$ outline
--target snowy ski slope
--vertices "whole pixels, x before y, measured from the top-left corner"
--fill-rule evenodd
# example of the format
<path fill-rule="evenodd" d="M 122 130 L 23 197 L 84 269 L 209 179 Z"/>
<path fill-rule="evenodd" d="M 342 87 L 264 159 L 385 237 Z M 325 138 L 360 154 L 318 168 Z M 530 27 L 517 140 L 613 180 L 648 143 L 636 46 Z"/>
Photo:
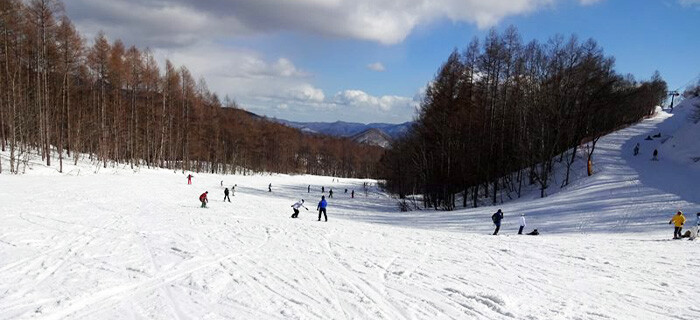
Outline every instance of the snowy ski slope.
<path fill-rule="evenodd" d="M 571 186 L 551 188 L 549 197 L 540 200 L 536 190 L 501 206 L 506 216 L 499 236 L 492 236 L 491 207 L 444 212 L 424 211 L 397 213 L 396 201 L 372 187 L 366 196 L 362 189 L 363 180 L 343 179 L 334 183 L 332 177 L 275 175 L 233 176 L 195 174 L 192 185 L 186 185 L 185 173 L 160 170 L 117 168 L 100 169 L 88 163 L 68 167 L 65 175 L 34 163 L 23 176 L 0 175 L 0 319 L 697 319 L 700 314 L 697 272 L 700 265 L 700 243 L 669 240 L 673 229 L 666 223 L 678 208 L 684 211 L 690 223 L 695 223 L 694 212 L 700 212 L 700 172 L 697 163 L 685 159 L 699 143 L 675 132 L 688 129 L 686 102 L 671 115 L 664 113 L 601 139 L 595 157 L 595 176 L 587 178 L 580 160 Z M 335 191 L 334 199 L 329 199 L 329 222 L 317 222 L 314 211 L 322 185 Z M 541 236 L 515 236 L 520 212 L 527 213 L 528 231 L 539 228 Z M 290 219 L 292 203 L 303 197 L 310 211 L 302 210 L 299 219 Z M 232 204 L 222 202 L 224 186 L 238 185 Z M 209 190 L 211 202 L 208 209 L 199 208 L 198 195 Z M 650 161 L 652 149 L 659 147 L 661 161 Z M 642 144 L 641 156 L 633 157 L 632 148 L 638 142 Z M 646 142 L 643 138 L 661 131 L 663 138 Z M 344 193 L 345 188 L 356 190 L 356 200 Z M 267 183 L 272 183 L 273 193 L 267 192 Z"/>

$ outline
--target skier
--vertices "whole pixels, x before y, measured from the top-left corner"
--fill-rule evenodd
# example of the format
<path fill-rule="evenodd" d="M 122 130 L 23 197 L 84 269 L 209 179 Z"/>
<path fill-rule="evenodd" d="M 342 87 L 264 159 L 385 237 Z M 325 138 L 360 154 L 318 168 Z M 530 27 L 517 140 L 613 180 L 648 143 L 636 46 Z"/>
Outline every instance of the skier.
<path fill-rule="evenodd" d="M 351 198 L 354 198 L 354 195 L 355 193 L 353 189 L 351 192 Z"/>
<path fill-rule="evenodd" d="M 326 187 L 322 186 L 322 193 L 325 193 L 325 188 Z"/>
<path fill-rule="evenodd" d="M 494 232 L 493 235 L 497 235 L 501 225 L 501 221 L 504 217 L 503 213 L 500 208 L 498 211 L 492 215 L 492 220 L 496 227 Z"/>
<path fill-rule="evenodd" d="M 294 212 L 291 217 L 292 218 L 297 218 L 299 213 L 299 207 L 303 207 L 304 208 L 308 211 L 308 208 L 303 205 L 304 204 L 304 200 L 302 198 L 301 201 L 297 202 L 290 207 L 292 207 Z"/>
<path fill-rule="evenodd" d="M 310 185 L 308 185 L 307 189 L 307 193 L 310 193 Z"/>
<path fill-rule="evenodd" d="M 205 191 L 205 193 L 201 194 L 199 198 L 202 204 L 201 203 L 201 208 L 206 208 L 206 204 L 208 201 L 207 197 L 208 191 Z"/>
<path fill-rule="evenodd" d="M 187 176 L 188 181 L 188 185 L 191 185 L 192 184 L 191 180 L 193 176 L 190 174 Z"/>
<path fill-rule="evenodd" d="M 333 192 L 332 187 L 329 191 L 329 198 L 333 198 Z"/>
<path fill-rule="evenodd" d="M 223 200 L 224 202 L 228 199 L 229 202 L 231 202 L 229 195 L 229 189 L 227 188 L 225 188 L 224 193 L 225 197 L 224 195 L 224 200 Z"/>
<path fill-rule="evenodd" d="M 676 215 L 675 214 L 669 222 L 669 224 L 674 224 L 675 228 L 674 229 L 674 235 L 673 239 L 680 239 L 681 237 L 682 226 L 683 226 L 686 220 L 682 212 L 679 210 Z"/>
<path fill-rule="evenodd" d="M 325 218 L 325 222 L 327 222 L 327 213 L 326 209 L 327 205 L 327 201 L 325 200 L 325 196 L 322 196 L 322 198 L 317 207 L 318 213 L 319 211 L 318 221 L 321 221 L 321 217 L 322 213 Z"/>
<path fill-rule="evenodd" d="M 521 213 L 520 221 L 520 225 L 518 233 L 520 235 L 522 235 L 523 230 L 526 225 L 525 218 L 525 214 L 523 213 Z"/>
<path fill-rule="evenodd" d="M 654 161 L 658 161 L 658 157 L 657 159 L 658 154 L 658 150 L 656 148 L 653 153 L 653 156 L 652 160 Z"/>
<path fill-rule="evenodd" d="M 696 225 L 693 229 L 692 227 L 691 233 L 690 240 L 694 240 L 698 235 L 699 230 L 700 232 L 700 212 L 697 213 L 696 221 Z"/>
<path fill-rule="evenodd" d="M 634 148 L 634 156 L 637 156 L 639 153 L 640 145 L 638 142 Z"/>
<path fill-rule="evenodd" d="M 268 192 L 269 192 L 273 191 L 271 189 L 271 182 L 268 186 Z"/>

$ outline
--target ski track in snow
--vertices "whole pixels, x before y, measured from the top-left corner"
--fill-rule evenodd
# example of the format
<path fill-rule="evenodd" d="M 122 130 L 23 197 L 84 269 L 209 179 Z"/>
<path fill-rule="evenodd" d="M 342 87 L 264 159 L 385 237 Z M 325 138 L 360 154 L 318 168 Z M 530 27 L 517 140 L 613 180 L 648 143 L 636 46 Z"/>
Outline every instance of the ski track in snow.
<path fill-rule="evenodd" d="M 700 210 L 699 173 L 671 160 L 650 161 L 643 156 L 633 157 L 630 151 L 636 142 L 642 142 L 642 155 L 648 155 L 660 141 L 644 142 L 643 138 L 658 131 L 668 135 L 683 124 L 682 107 L 675 108 L 680 116 L 659 115 L 601 139 L 594 159 L 596 175 L 585 179 L 584 161 L 578 161 L 572 184 L 564 189 L 552 188 L 549 197 L 540 200 L 536 190 L 501 206 L 506 216 L 499 237 L 491 236 L 490 216 L 496 206 L 436 213 L 430 210 L 396 213 L 396 202 L 372 186 L 366 196 L 362 189 L 363 180 L 347 179 L 331 183 L 332 177 L 272 175 L 234 176 L 195 174 L 192 185 L 187 185 L 185 175 L 165 170 L 142 169 L 137 174 L 125 169 L 112 169 L 76 176 L 56 174 L 55 169 L 36 167 L 24 176 L 1 175 L 0 200 L 3 204 L 0 228 L 0 319 L 491 319 L 695 319 L 699 317 L 697 275 L 700 248 L 697 242 L 667 240 L 672 232 L 668 220 L 678 207 L 686 211 L 689 223 L 695 223 L 693 213 Z M 333 188 L 335 197 L 329 200 L 329 222 L 317 222 L 314 210 L 322 185 Z M 535 227 L 543 233 L 537 237 L 515 235 L 518 213 L 527 213 L 528 231 Z M 302 210 L 298 219 L 290 219 L 292 202 L 304 197 L 311 211 Z M 228 185 L 239 184 L 230 204 L 222 202 L 221 179 Z M 209 209 L 200 209 L 197 196 L 207 189 L 210 193 Z M 345 188 L 356 190 L 356 200 L 343 192 Z M 84 172 L 90 171 L 90 165 L 82 164 Z M 271 181 L 274 192 L 266 192 Z"/>

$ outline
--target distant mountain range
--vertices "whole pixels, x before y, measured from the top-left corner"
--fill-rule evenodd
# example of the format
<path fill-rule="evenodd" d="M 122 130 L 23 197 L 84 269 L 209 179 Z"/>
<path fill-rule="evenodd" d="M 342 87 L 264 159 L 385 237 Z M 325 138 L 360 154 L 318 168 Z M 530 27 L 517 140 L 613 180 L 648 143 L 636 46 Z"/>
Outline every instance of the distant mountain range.
<path fill-rule="evenodd" d="M 388 148 L 392 141 L 404 135 L 414 122 L 407 122 L 399 124 L 375 123 L 366 124 L 338 121 L 330 123 L 326 122 L 297 122 L 279 119 L 275 119 L 275 121 L 300 130 L 310 133 L 316 133 L 340 137 L 346 137 L 360 143 L 365 143 L 379 146 L 384 148 Z"/>

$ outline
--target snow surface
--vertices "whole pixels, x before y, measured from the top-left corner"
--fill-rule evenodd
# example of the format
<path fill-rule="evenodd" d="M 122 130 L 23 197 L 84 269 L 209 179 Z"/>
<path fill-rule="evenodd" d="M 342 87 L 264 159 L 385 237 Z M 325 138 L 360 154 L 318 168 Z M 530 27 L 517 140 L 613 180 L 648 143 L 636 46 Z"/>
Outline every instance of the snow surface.
<path fill-rule="evenodd" d="M 65 174 L 32 162 L 24 175 L 0 175 L 0 319 L 472 319 L 696 319 L 700 315 L 698 277 L 700 243 L 669 240 L 673 229 L 666 223 L 678 208 L 684 211 L 691 225 L 700 206 L 700 170 L 688 169 L 692 164 L 667 158 L 662 141 L 687 127 L 687 110 L 681 105 L 671 114 L 664 113 L 601 139 L 594 157 L 596 174 L 587 179 L 583 163 L 577 163 L 574 181 L 566 188 L 552 187 L 548 198 L 538 199 L 536 190 L 500 206 L 506 214 L 500 236 L 492 236 L 490 217 L 496 206 L 445 212 L 425 211 L 397 212 L 396 201 L 378 190 L 375 181 L 313 176 L 262 175 L 238 176 L 195 174 L 192 185 L 186 185 L 186 173 L 151 169 L 129 170 L 128 166 L 104 169 L 86 162 L 66 166 Z M 315 208 L 321 185 L 334 190 L 334 199 L 329 199 L 328 222 L 316 222 Z M 525 212 L 529 231 L 537 227 L 541 236 L 516 236 L 519 214 Z M 292 203 L 303 197 L 311 211 L 302 210 L 299 219 L 290 219 Z M 222 179 L 225 187 L 238 184 L 231 203 L 223 203 Z M 208 209 L 201 209 L 196 197 L 208 189 L 211 202 Z M 651 149 L 661 147 L 660 161 L 651 161 Z M 642 146 L 641 156 L 634 157 L 631 150 L 638 141 Z M 643 138 L 661 131 L 663 138 L 646 142 Z M 366 194 L 362 189 L 363 181 L 373 184 Z M 270 182 L 274 192 L 266 192 Z M 349 197 L 353 188 L 357 198 Z"/>

